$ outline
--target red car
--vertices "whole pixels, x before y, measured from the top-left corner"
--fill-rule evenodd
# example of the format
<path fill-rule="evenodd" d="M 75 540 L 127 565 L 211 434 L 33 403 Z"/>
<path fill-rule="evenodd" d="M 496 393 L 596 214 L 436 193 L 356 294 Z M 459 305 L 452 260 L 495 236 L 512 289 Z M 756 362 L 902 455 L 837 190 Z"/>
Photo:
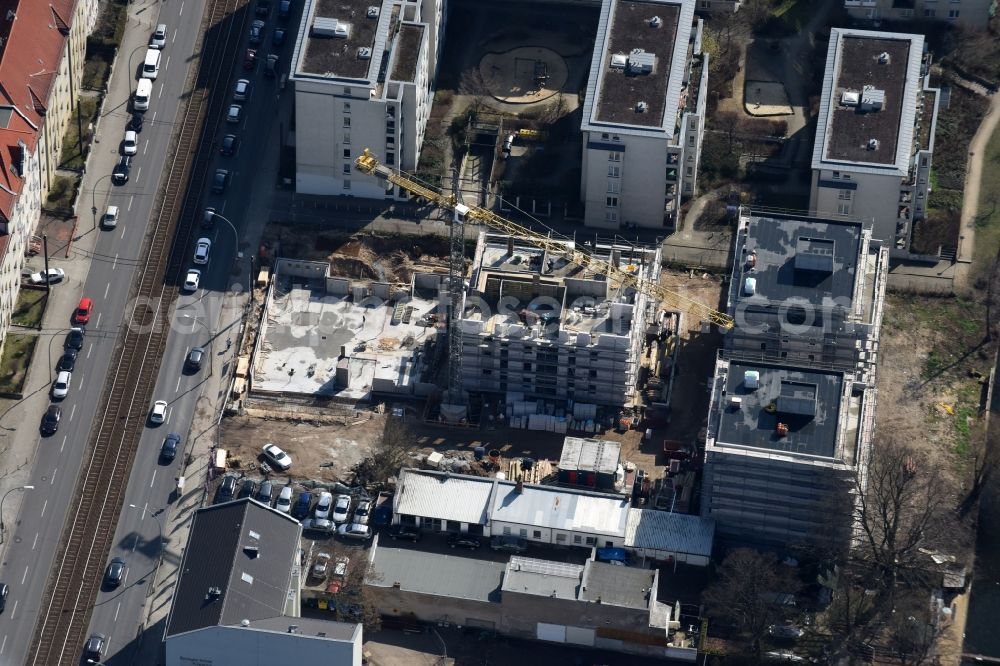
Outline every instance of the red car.
<path fill-rule="evenodd" d="M 87 324 L 91 316 L 93 308 L 93 303 L 91 298 L 85 297 L 80 300 L 80 302 L 74 314 L 74 323 L 79 324 Z"/>
<path fill-rule="evenodd" d="M 249 71 L 255 69 L 257 56 L 257 51 L 253 49 L 248 48 L 245 53 L 245 56 L 243 64 L 243 69 Z"/>

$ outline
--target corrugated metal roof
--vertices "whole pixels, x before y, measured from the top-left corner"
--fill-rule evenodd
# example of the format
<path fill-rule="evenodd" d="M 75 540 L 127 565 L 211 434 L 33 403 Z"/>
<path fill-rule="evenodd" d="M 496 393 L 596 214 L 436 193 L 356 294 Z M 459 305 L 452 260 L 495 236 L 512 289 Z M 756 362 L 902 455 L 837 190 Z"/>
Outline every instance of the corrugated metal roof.
<path fill-rule="evenodd" d="M 584 569 L 583 565 L 545 560 L 520 556 L 512 556 L 507 566 L 501 590 L 519 593 L 573 600 L 577 600 Z"/>
<path fill-rule="evenodd" d="M 499 603 L 500 588 L 505 566 L 501 563 L 467 557 L 444 555 L 400 548 L 380 547 L 375 549 L 369 574 L 366 578 L 366 584 L 378 587 L 392 587 L 398 583 L 400 590 L 430 595 Z"/>
<path fill-rule="evenodd" d="M 607 495 L 545 486 L 523 485 L 521 492 L 517 492 L 515 482 L 497 482 L 497 490 L 492 505 L 491 520 L 522 525 L 527 525 L 583 533 L 624 536 L 629 503 L 622 495 Z"/>
<path fill-rule="evenodd" d="M 404 469 L 401 473 L 398 490 L 395 495 L 394 511 L 398 514 L 485 525 L 487 521 L 491 494 L 493 490 L 493 479 L 409 469 Z"/>
<path fill-rule="evenodd" d="M 620 458 L 621 443 L 587 438 L 566 437 L 560 457 L 559 470 L 594 471 L 601 473 L 612 474 L 616 473 Z"/>
<path fill-rule="evenodd" d="M 715 525 L 714 521 L 697 516 L 663 511 L 629 508 L 624 546 L 629 548 L 657 550 L 703 556 L 707 557 L 711 556 Z"/>

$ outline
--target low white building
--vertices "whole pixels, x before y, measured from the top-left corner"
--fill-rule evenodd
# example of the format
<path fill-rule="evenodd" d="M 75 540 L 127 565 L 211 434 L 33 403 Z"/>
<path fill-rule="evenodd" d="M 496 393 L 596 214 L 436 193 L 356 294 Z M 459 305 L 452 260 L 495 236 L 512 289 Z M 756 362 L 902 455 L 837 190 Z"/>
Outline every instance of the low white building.
<path fill-rule="evenodd" d="M 701 52 L 702 21 L 694 16 L 696 0 L 603 0 L 585 99 L 581 128 L 583 135 L 581 195 L 585 205 L 585 225 L 616 229 L 626 224 L 652 228 L 675 228 L 682 197 L 696 196 L 708 77 L 708 55 Z"/>
<path fill-rule="evenodd" d="M 811 214 L 823 217 L 837 216 L 873 221 L 873 237 L 885 241 L 899 253 L 906 253 L 914 222 L 925 217 L 929 189 L 939 91 L 928 84 L 930 57 L 925 51 L 923 35 L 893 33 L 835 28 L 831 31 L 812 162 Z"/>
<path fill-rule="evenodd" d="M 343 195 L 382 199 L 390 195 L 405 199 L 405 194 L 395 193 L 375 178 L 354 172 L 354 161 L 366 147 L 371 149 L 385 165 L 415 171 L 433 96 L 433 85 L 444 26 L 444 0 L 425 0 L 421 2 L 356 0 L 306 0 L 292 60 L 290 77 L 295 87 L 296 131 L 296 192 L 308 194 Z"/>
<path fill-rule="evenodd" d="M 943 3 L 936 0 L 910 0 L 906 2 L 898 0 L 844 0 L 845 9 L 852 19 L 871 22 L 877 24 L 884 21 L 931 20 L 941 21 L 981 30 L 986 28 L 997 7 L 997 0 L 949 0 Z"/>

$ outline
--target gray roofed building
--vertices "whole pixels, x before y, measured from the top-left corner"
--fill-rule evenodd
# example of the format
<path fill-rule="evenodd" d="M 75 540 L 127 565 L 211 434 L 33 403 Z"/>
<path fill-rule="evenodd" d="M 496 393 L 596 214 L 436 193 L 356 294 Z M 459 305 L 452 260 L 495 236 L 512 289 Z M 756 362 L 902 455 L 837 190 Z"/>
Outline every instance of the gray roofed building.
<path fill-rule="evenodd" d="M 492 532 L 499 534 L 505 525 L 539 527 L 567 534 L 606 536 L 619 541 L 624 539 L 629 503 L 627 496 L 616 494 L 607 494 L 555 487 L 513 483 L 508 481 L 499 481 L 493 498 L 490 516 Z"/>
<path fill-rule="evenodd" d="M 495 603 L 500 601 L 500 591 L 504 570 L 504 563 L 451 555 L 443 555 L 406 549 L 379 546 L 374 551 L 365 584 L 376 587 L 391 588 L 418 594 Z"/>
<path fill-rule="evenodd" d="M 284 616 L 298 553 L 301 525 L 290 517 L 251 500 L 240 500 L 202 508 L 196 512 L 180 569 L 180 574 L 167 628 L 168 636 L 209 626 L 237 624 L 241 621 Z"/>
<path fill-rule="evenodd" d="M 694 565 L 707 566 L 712 554 L 715 526 L 712 520 L 693 515 L 657 510 L 631 508 L 629 511 L 624 546 L 635 551 L 640 555 L 660 560 L 666 560 L 672 558 L 676 561 Z"/>
<path fill-rule="evenodd" d="M 656 597 L 657 581 L 657 570 L 614 565 L 602 562 L 588 561 L 584 574 L 579 596 L 579 600 L 640 610 L 650 608 L 650 599 Z"/>
<path fill-rule="evenodd" d="M 394 513 L 403 516 L 415 516 L 475 525 L 485 525 L 488 519 L 488 513 L 494 485 L 493 480 L 486 478 L 450 474 L 404 468 L 400 474 L 397 491 L 394 498 Z"/>
<path fill-rule="evenodd" d="M 506 567 L 503 582 L 502 591 L 536 595 L 555 598 L 576 600 L 579 595 L 581 582 L 585 566 L 576 564 L 552 561 L 520 556 L 512 556 Z"/>

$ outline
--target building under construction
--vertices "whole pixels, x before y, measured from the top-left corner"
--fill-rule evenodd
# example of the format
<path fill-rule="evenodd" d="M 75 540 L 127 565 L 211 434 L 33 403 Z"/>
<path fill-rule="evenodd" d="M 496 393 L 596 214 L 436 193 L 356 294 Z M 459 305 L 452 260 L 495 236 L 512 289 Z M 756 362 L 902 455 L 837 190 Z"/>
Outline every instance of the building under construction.
<path fill-rule="evenodd" d="M 655 326 L 655 301 L 643 293 L 615 286 L 605 278 L 521 239 L 482 231 L 479 236 L 469 284 L 466 290 L 461 325 L 462 347 L 462 388 L 467 392 L 517 394 L 533 398 L 620 407 L 633 401 L 648 324 Z M 660 270 L 660 249 L 599 242 L 586 251 L 644 280 L 657 283 Z"/>
<path fill-rule="evenodd" d="M 716 520 L 718 541 L 731 545 L 786 547 L 829 539 L 842 546 L 848 542 L 857 478 L 863 479 L 873 438 L 875 418 L 875 372 L 888 263 L 888 248 L 871 238 L 870 228 L 862 223 L 754 214 L 744 209 L 740 216 L 728 308 L 737 323 L 716 363 L 706 438 L 702 515 Z"/>

